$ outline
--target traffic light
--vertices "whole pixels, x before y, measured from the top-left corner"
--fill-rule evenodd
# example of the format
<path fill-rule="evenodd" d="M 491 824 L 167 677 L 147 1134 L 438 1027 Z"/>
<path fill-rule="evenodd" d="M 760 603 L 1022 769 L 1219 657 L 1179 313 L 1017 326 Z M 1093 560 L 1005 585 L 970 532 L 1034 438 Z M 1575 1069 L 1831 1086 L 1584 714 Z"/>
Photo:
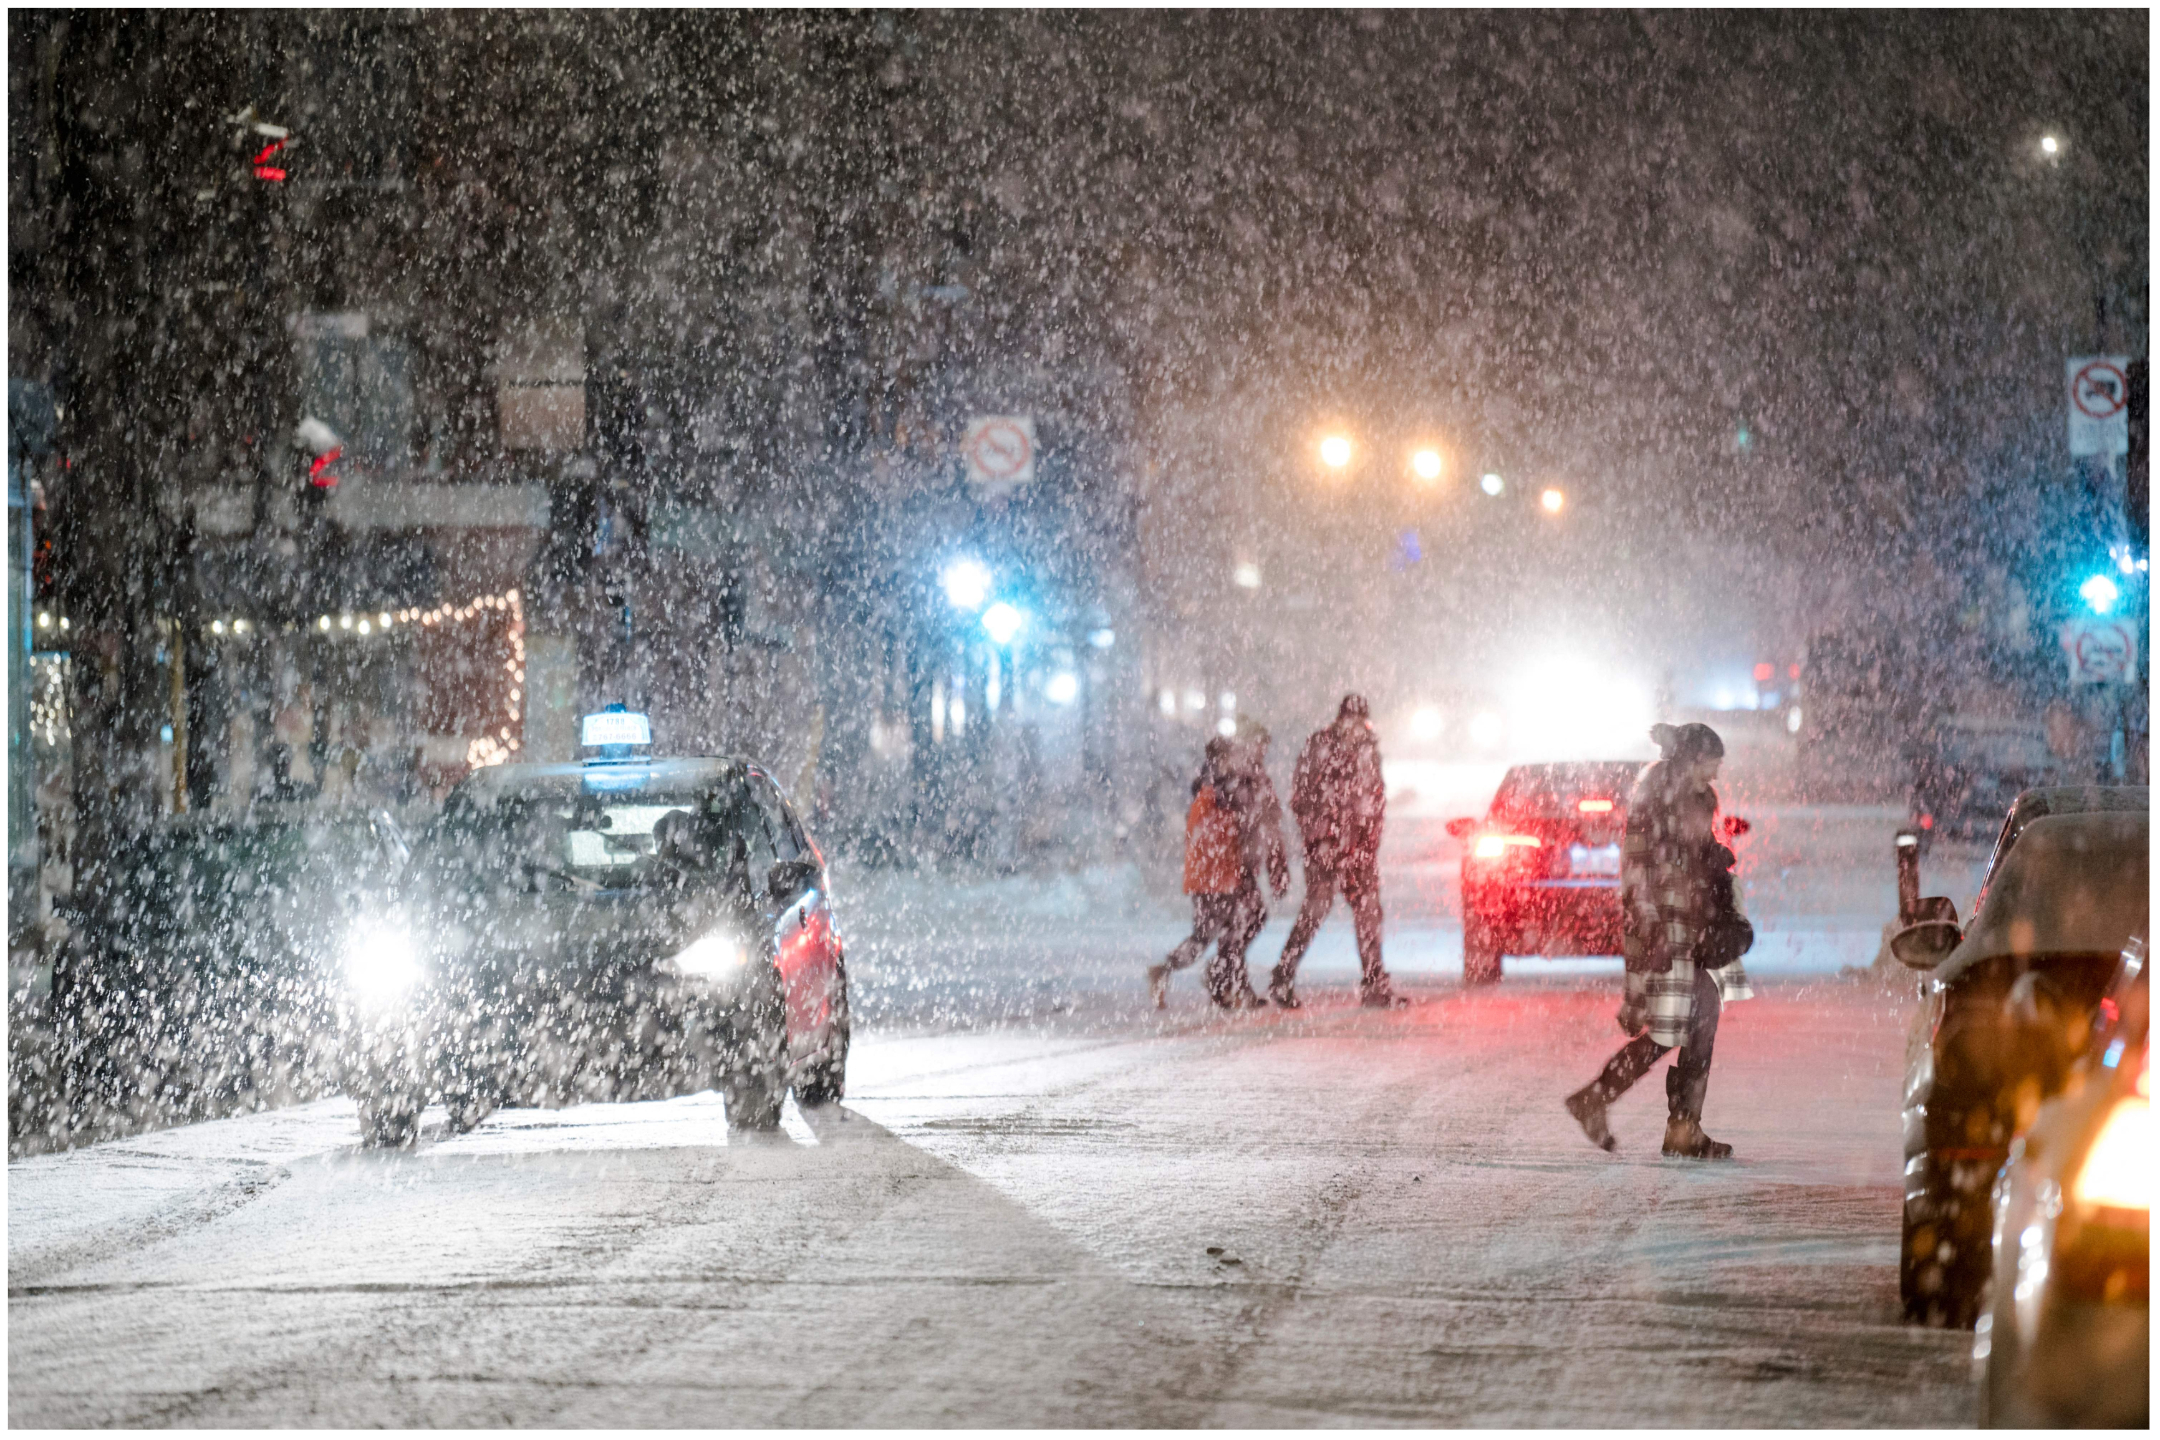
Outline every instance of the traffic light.
<path fill-rule="evenodd" d="M 336 467 L 343 454 L 343 442 L 326 423 L 310 415 L 302 419 L 295 431 L 295 440 L 308 461 L 308 480 L 310 491 L 323 498 L 336 488 L 340 478 Z"/>

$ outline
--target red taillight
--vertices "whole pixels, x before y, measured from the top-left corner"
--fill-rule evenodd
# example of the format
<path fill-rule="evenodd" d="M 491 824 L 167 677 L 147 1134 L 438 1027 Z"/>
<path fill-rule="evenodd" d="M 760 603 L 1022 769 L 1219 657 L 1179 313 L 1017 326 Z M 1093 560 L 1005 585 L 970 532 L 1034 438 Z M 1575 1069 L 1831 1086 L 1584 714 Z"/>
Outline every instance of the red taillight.
<path fill-rule="evenodd" d="M 1920 819 L 1919 824 L 1920 828 L 1924 830 L 1932 830 L 1934 822 L 1932 814 L 1923 814 Z"/>
<path fill-rule="evenodd" d="M 1758 682 L 1763 682 L 1772 679 L 1774 675 L 1774 666 L 1767 662 L 1762 662 L 1755 665 L 1753 673 L 1754 679 Z"/>
<path fill-rule="evenodd" d="M 1614 802 L 1609 799 L 1585 799 L 1578 802 L 1578 809 L 1581 813 L 1590 814 L 1610 813 L 1614 808 Z"/>

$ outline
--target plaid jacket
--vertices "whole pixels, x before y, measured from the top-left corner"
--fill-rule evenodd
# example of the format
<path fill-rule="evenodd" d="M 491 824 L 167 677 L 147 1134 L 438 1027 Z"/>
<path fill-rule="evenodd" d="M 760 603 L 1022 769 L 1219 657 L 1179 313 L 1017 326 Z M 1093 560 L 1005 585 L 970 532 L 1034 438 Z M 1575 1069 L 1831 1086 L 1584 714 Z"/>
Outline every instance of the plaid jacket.
<path fill-rule="evenodd" d="M 1716 851 L 1713 823 L 1717 806 L 1715 791 L 1683 792 L 1676 787 L 1677 778 L 1662 761 L 1646 770 L 1630 799 L 1622 855 L 1623 952 L 1627 974 L 1620 1024 L 1632 1034 L 1646 1026 L 1654 1042 L 1668 1046 L 1680 1046 L 1692 1014 L 1695 965 L 1690 957 L 1719 909 L 1710 858 Z M 1748 999 L 1754 993 L 1737 961 L 1714 972 L 1724 1001 Z"/>

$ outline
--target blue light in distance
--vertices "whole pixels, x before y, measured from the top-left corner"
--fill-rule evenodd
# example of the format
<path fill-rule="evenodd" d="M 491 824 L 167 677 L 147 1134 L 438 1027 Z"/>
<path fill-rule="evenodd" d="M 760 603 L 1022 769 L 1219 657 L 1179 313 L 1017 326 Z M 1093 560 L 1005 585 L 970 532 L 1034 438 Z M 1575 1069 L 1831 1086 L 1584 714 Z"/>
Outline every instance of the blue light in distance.
<path fill-rule="evenodd" d="M 945 568 L 940 578 L 949 602 L 959 609 L 972 612 L 981 609 L 988 597 L 992 577 L 987 569 L 978 561 L 964 558 L 951 562 Z"/>
<path fill-rule="evenodd" d="M 983 614 L 982 621 L 984 630 L 995 643 L 1001 646 L 1008 645 L 1026 624 L 1026 616 L 1010 604 L 1000 601 L 990 606 Z"/>
<path fill-rule="evenodd" d="M 2084 581 L 2079 590 L 2080 595 L 2095 614 L 2104 616 L 2110 613 L 2120 596 L 2120 589 L 2116 582 L 2106 574 L 2095 574 Z"/>

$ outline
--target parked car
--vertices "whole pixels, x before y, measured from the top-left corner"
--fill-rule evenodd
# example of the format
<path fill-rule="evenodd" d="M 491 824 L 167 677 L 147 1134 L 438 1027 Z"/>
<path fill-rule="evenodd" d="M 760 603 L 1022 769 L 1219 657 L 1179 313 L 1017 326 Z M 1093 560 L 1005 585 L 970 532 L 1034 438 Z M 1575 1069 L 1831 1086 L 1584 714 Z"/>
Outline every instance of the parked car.
<path fill-rule="evenodd" d="M 1506 772 L 1484 819 L 1460 818 L 1447 822 L 1447 832 L 1464 843 L 1460 874 L 1464 929 L 1463 972 L 1467 984 L 1493 983 L 1501 979 L 1504 955 L 1616 955 L 1621 953 L 1620 857 L 1629 797 L 1643 766 L 1642 762 L 1614 761 L 1517 765 Z M 1727 837 L 1747 832 L 1747 822 L 1727 817 L 1722 826 Z"/>
<path fill-rule="evenodd" d="M 348 1088 L 358 1101 L 364 1138 L 374 1145 L 410 1144 L 424 1106 L 440 1098 L 454 1130 L 470 1129 L 499 1104 L 654 1098 L 719 1087 L 731 1127 L 773 1128 L 790 1087 L 808 1105 L 841 1098 L 850 1033 L 842 942 L 834 922 L 824 861 L 771 777 L 747 759 L 649 759 L 613 744 L 585 763 L 489 766 L 463 780 L 416 844 L 410 884 L 400 902 L 356 926 L 347 940 L 343 1015 Z"/>
<path fill-rule="evenodd" d="M 1987 877 L 1970 923 L 1960 928 L 1952 901 L 1930 896 L 1889 944 L 1897 960 L 1926 974 L 1923 1003 L 1908 1039 L 1904 1111 L 1905 1191 L 1899 1288 L 1908 1317 L 1930 1323 L 1970 1327 L 1977 1317 L 1990 1267 L 1991 1188 L 2015 1138 L 2029 1128 L 2042 1103 L 2061 1088 L 2126 944 L 2148 924 L 2149 817 L 2145 813 L 2099 809 L 2042 816 L 2023 823 Z"/>
<path fill-rule="evenodd" d="M 1975 1342 L 1983 1426 L 2026 1428 L 2080 1427 L 2146 1429 L 2149 1423 L 2150 1328 L 2149 1324 L 2150 1210 L 2155 1150 L 2150 1118 L 2149 977 L 2145 936 L 2138 936 L 2126 950 L 2086 1051 L 2059 1096 L 2044 1105 L 2028 1133 L 2015 1142 L 1995 1192 L 1992 1303 L 1979 1320 Z"/>
<path fill-rule="evenodd" d="M 406 834 L 384 810 L 271 802 L 241 810 L 180 814 L 128 839 L 112 860 L 119 882 L 108 888 L 121 912 L 96 917 L 92 932 L 103 939 L 88 1001 L 107 1027 L 104 1048 L 112 1062 L 130 1067 L 133 1093 L 177 1116 L 305 1092 L 332 1079 L 320 1047 L 333 1028 L 336 973 L 325 917 L 361 912 L 391 890 L 409 854 Z"/>

